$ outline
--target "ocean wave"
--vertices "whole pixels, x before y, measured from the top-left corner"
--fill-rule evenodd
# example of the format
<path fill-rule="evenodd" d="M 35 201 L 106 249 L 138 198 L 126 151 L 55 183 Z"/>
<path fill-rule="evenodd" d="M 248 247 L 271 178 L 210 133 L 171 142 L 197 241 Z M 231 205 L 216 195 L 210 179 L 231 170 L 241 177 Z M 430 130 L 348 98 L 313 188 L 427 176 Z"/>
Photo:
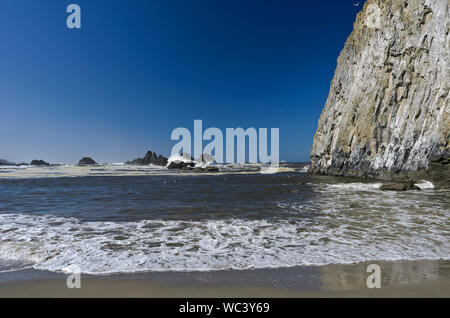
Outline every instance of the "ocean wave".
<path fill-rule="evenodd" d="M 379 223 L 354 225 L 354 220 L 332 224 L 328 210 L 320 220 L 306 217 L 295 220 L 251 220 L 239 219 L 194 221 L 145 220 L 134 222 L 83 222 L 77 219 L 52 216 L 34 216 L 18 214 L 0 214 L 0 259 L 17 262 L 34 263 L 33 268 L 61 272 L 69 265 L 78 265 L 82 273 L 99 274 L 150 271 L 209 271 L 213 270 L 282 267 L 301 265 L 320 265 L 332 263 L 351 263 L 369 260 L 430 259 L 449 258 L 450 248 L 446 231 L 442 229 L 441 220 L 435 216 L 426 220 L 429 224 L 426 231 L 418 230 L 403 216 L 388 221 L 400 223 L 405 232 L 394 230 L 382 219 Z"/>

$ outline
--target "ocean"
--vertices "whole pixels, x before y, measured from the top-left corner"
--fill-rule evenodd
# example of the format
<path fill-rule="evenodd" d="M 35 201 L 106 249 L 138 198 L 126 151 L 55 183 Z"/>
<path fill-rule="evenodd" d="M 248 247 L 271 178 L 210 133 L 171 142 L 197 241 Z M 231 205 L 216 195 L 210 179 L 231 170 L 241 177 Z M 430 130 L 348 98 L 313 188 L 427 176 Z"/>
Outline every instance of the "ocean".
<path fill-rule="evenodd" d="M 219 173 L 192 173 L 151 166 L 129 166 L 121 164 L 109 164 L 87 167 L 67 165 L 44 167 L 0 167 L 0 272 L 11 272 L 26 268 L 58 272 L 64 272 L 76 265 L 83 273 L 98 274 L 179 271 L 204 271 L 282 268 L 307 265 L 345 264 L 382 260 L 450 260 L 450 190 L 434 190 L 432 183 L 425 180 L 418 184 L 422 191 L 396 192 L 378 190 L 379 182 L 328 176 L 312 176 L 306 172 L 307 164 L 284 163 L 277 174 L 273 171 L 261 172 L 258 165 L 236 165 L 222 166 Z"/>

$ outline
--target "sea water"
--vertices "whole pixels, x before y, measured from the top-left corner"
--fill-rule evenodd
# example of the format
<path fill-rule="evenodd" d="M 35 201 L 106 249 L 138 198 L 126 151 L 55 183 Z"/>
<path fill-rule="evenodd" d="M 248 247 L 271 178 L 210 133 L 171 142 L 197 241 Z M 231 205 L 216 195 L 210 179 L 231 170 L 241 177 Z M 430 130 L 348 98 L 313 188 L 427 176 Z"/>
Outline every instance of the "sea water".
<path fill-rule="evenodd" d="M 422 191 L 398 192 L 378 190 L 380 183 L 353 179 L 308 175 L 305 164 L 283 164 L 279 171 L 262 170 L 256 165 L 220 166 L 221 173 L 196 173 L 167 170 L 163 167 L 110 164 L 88 167 L 65 165 L 46 167 L 0 167 L 0 272 L 17 270 L 28 267 L 59 272 L 68 266 L 77 265 L 83 273 L 100 274 L 153 271 L 207 271 L 227 269 L 275 268 L 303 265 L 317 265 L 382 260 L 450 259 L 450 191 L 434 189 L 431 182 L 424 180 L 418 183 Z"/>

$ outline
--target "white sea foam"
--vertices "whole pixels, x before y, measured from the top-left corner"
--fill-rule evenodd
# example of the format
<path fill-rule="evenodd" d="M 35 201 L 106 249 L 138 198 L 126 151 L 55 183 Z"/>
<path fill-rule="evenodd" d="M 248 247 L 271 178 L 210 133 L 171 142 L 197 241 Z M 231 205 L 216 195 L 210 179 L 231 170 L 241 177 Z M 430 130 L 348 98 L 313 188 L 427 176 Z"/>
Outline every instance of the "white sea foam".
<path fill-rule="evenodd" d="M 281 167 L 275 166 L 261 166 L 260 171 L 261 174 L 274 174 L 279 172 L 280 168 Z"/>
<path fill-rule="evenodd" d="M 30 167 L 33 167 L 29 165 L 9 166 L 11 165 L 2 165 L 4 166 L 0 166 L 0 169 L 22 169 Z"/>
<path fill-rule="evenodd" d="M 381 183 L 339 183 L 337 184 L 330 184 L 326 186 L 330 189 L 350 190 L 363 191 L 374 191 L 378 190 L 381 185 Z"/>
<path fill-rule="evenodd" d="M 421 180 L 421 182 L 416 184 L 415 185 L 419 187 L 419 188 L 423 190 L 424 189 L 434 189 L 434 186 L 432 182 L 425 180 Z"/>
<path fill-rule="evenodd" d="M 418 230 L 410 216 L 402 214 L 369 224 L 354 225 L 354 219 L 329 225 L 332 220 L 341 216 L 324 204 L 323 219 L 306 218 L 291 220 L 248 220 L 240 219 L 199 221 L 193 222 L 157 220 L 144 220 L 136 222 L 82 222 L 78 219 L 52 216 L 35 216 L 16 214 L 0 214 L 0 259 L 34 264 L 33 268 L 54 271 L 65 271 L 69 265 L 78 265 L 83 273 L 101 274 L 123 272 L 156 271 L 176 271 L 262 268 L 335 263 L 349 263 L 369 260 L 430 259 L 449 258 L 450 250 L 448 232 L 441 218 L 436 216 L 424 217 L 427 224 L 426 230 Z M 301 206 L 292 206 L 291 209 L 306 210 Z M 401 228 L 393 228 L 392 223 Z"/>
<path fill-rule="evenodd" d="M 339 183 L 337 184 L 331 184 L 327 186 L 331 189 L 353 190 L 362 191 L 374 191 L 379 190 L 379 189 L 382 184 L 383 183 Z M 420 183 L 414 184 L 423 190 L 426 189 L 434 189 L 434 186 L 432 182 L 424 180 L 423 179 Z"/>
<path fill-rule="evenodd" d="M 295 172 L 295 169 L 288 167 L 267 166 L 266 166 L 261 166 L 260 171 L 261 174 L 273 174 L 285 172 Z"/>
<path fill-rule="evenodd" d="M 178 154 L 173 154 L 175 155 L 171 155 L 168 159 L 168 164 L 170 164 L 172 162 L 176 161 L 188 163 L 192 161 L 191 158 L 192 157 L 188 154 L 183 154 L 183 156 L 182 156 Z"/>
<path fill-rule="evenodd" d="M 39 167 L 35 166 L 23 166 L 19 167 L 15 166 L 10 167 L 0 166 L 0 179 L 17 179 L 40 178 L 71 177 L 100 176 L 136 176 L 159 175 L 172 175 L 174 174 L 195 175 L 196 173 L 191 171 L 171 170 L 166 167 L 153 165 L 129 165 L 118 163 L 113 164 L 104 164 L 92 166 L 85 166 L 71 165 L 67 164 L 63 165 Z M 215 166 L 219 167 L 220 172 L 213 175 L 218 175 L 232 173 L 234 174 L 239 173 L 245 174 L 250 173 L 259 173 L 261 169 L 261 165 L 257 164 L 218 164 Z M 276 171 L 270 171 L 275 173 L 295 171 L 293 168 L 281 167 Z M 195 167 L 202 167 L 204 168 L 212 164 L 202 163 L 197 163 Z M 171 157 L 171 160 L 177 160 L 178 157 Z"/>
<path fill-rule="evenodd" d="M 164 167 L 152 165 L 139 166 L 119 164 L 106 164 L 91 166 L 83 166 L 64 164 L 66 165 L 44 166 L 27 166 L 10 168 L 0 167 L 0 178 L 8 179 L 25 178 L 43 178 L 66 177 L 100 176 L 130 176 L 153 175 L 159 175 L 172 173 Z"/>

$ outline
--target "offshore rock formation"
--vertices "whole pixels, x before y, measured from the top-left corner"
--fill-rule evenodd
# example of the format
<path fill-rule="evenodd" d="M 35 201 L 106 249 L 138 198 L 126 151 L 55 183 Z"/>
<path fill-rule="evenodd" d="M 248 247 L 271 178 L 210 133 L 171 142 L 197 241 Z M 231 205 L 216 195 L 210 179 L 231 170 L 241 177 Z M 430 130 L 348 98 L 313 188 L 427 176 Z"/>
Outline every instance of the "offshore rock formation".
<path fill-rule="evenodd" d="M 20 166 L 29 165 L 29 164 L 24 162 L 20 163 L 16 163 L 12 162 L 9 161 L 4 159 L 0 159 L 0 166 Z"/>
<path fill-rule="evenodd" d="M 449 187 L 450 127 L 449 100 L 450 80 L 449 35 L 450 25 L 449 0 L 368 0 L 356 19 L 353 30 L 341 52 L 326 104 L 320 118 L 311 153 L 310 171 L 314 173 L 353 176 L 382 179 L 413 179 L 428 177 L 444 186 Z"/>
<path fill-rule="evenodd" d="M 16 166 L 16 163 L 8 161 L 9 160 L 4 159 L 0 159 L 0 166 Z"/>
<path fill-rule="evenodd" d="M 96 165 L 97 163 L 96 161 L 89 157 L 84 157 L 79 161 L 78 165 Z"/>
<path fill-rule="evenodd" d="M 169 159 L 169 163 L 167 167 L 168 169 L 191 170 L 195 172 L 219 172 L 219 169 L 216 165 L 216 163 L 213 157 L 207 154 L 202 154 L 197 160 L 193 158 L 190 154 L 186 153 L 182 153 L 179 155 L 172 155 Z"/>
<path fill-rule="evenodd" d="M 196 163 L 195 162 L 191 162 L 171 161 L 167 168 L 169 169 L 190 170 L 197 172 L 219 172 L 219 168 L 215 166 L 196 167 Z"/>
<path fill-rule="evenodd" d="M 38 160 L 36 159 L 31 161 L 30 165 L 35 166 L 48 166 L 51 165 L 47 162 L 43 160 Z"/>
<path fill-rule="evenodd" d="M 168 159 L 167 158 L 162 156 L 162 155 L 157 156 L 156 153 L 155 153 L 151 151 L 147 151 L 146 155 L 142 158 L 138 158 L 131 161 L 126 162 L 126 164 L 137 165 L 150 165 L 150 164 L 162 166 L 166 166 L 168 161 Z"/>

